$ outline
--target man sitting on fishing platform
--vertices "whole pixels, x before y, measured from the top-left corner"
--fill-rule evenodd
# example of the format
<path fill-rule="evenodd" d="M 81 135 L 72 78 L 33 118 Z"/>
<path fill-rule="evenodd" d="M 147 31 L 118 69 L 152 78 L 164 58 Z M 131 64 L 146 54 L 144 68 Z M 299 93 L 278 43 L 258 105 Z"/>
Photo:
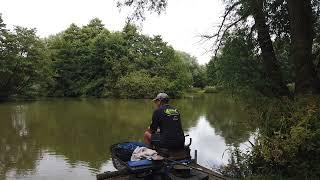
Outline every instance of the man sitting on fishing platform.
<path fill-rule="evenodd" d="M 152 121 L 150 126 L 148 130 L 144 134 L 144 143 L 152 147 L 153 146 L 157 148 L 176 149 L 183 149 L 185 140 L 184 134 L 181 123 L 180 114 L 177 109 L 169 105 L 169 96 L 165 93 L 159 93 L 153 100 L 156 109 L 153 113 L 152 117 Z"/>

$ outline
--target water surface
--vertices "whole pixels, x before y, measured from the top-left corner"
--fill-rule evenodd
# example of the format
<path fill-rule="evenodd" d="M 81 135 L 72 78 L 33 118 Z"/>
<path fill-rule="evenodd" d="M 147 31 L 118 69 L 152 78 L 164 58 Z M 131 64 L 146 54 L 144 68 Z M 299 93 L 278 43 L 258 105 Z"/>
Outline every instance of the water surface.
<path fill-rule="evenodd" d="M 150 123 L 153 109 L 153 105 L 150 100 L 123 100 L 101 99 L 52 99 L 43 101 L 21 102 L 9 102 L 0 104 L 0 179 L 31 179 L 35 180 L 50 179 L 74 179 L 78 180 L 87 179 L 94 179 L 97 173 L 114 169 L 110 160 L 109 146 L 115 143 L 123 141 L 142 141 L 143 132 Z M 256 128 L 248 123 L 248 117 L 241 105 L 230 98 L 219 95 L 206 95 L 198 97 L 178 100 L 172 102 L 180 111 L 185 132 L 193 138 L 192 151 L 198 149 L 198 162 L 206 167 L 210 167 L 227 163 L 228 157 L 225 152 L 230 146 L 238 146 L 247 141 Z"/>

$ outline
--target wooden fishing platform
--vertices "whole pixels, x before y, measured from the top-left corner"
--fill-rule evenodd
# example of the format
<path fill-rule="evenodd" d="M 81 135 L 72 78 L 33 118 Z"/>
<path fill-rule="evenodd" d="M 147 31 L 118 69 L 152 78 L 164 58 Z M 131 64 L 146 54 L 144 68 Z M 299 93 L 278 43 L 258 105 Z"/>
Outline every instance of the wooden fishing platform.
<path fill-rule="evenodd" d="M 208 174 L 209 178 L 209 180 L 225 180 L 229 179 L 225 177 L 218 173 L 213 171 L 198 164 L 194 162 L 188 165 L 197 169 L 199 169 Z M 114 180 L 142 180 L 140 179 L 135 177 L 135 175 L 120 175 L 116 177 L 111 178 Z M 182 177 L 181 179 L 183 179 Z"/>

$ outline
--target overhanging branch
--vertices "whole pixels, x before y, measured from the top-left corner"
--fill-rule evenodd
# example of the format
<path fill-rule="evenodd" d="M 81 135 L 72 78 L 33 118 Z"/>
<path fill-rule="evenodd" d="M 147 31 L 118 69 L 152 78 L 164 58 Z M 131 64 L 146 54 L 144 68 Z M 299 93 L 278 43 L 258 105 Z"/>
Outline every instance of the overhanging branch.
<path fill-rule="evenodd" d="M 244 16 L 240 18 L 234 22 L 230 24 L 227 26 L 226 27 L 224 30 L 222 35 L 220 36 L 222 37 L 218 37 L 215 44 L 218 43 L 218 45 L 216 49 L 215 48 L 215 52 L 214 56 L 216 56 L 218 52 L 218 50 L 219 50 L 222 43 L 222 41 L 224 37 L 230 28 L 231 28 L 236 25 L 241 21 L 246 19 L 248 16 L 249 15 L 245 16 Z"/>

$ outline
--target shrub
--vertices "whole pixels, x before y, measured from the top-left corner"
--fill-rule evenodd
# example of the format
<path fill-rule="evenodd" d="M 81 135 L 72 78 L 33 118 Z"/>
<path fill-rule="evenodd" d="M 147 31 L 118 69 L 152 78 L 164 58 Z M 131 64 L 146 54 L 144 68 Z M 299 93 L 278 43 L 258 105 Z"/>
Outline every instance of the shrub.
<path fill-rule="evenodd" d="M 133 72 L 128 74 L 128 75 L 121 78 L 120 79 L 117 85 L 117 89 L 118 87 L 120 94 L 119 92 L 120 97 L 125 98 L 153 98 L 157 93 L 161 92 L 165 92 L 169 90 L 170 88 L 170 83 L 167 79 L 159 77 L 156 76 L 152 77 L 146 73 L 141 71 L 139 72 Z"/>
<path fill-rule="evenodd" d="M 261 123 L 258 137 L 257 135 L 256 143 L 249 153 L 242 153 L 240 157 L 245 157 L 245 161 L 236 161 L 241 163 L 234 165 L 236 163 L 231 163 L 223 169 L 235 169 L 234 172 L 238 172 L 237 170 L 244 166 L 250 169 L 251 175 L 268 176 L 294 177 L 307 178 L 320 177 L 320 120 L 320 97 L 312 96 L 305 96 L 303 97 L 299 97 L 294 100 L 285 99 L 279 100 L 274 100 L 268 103 L 264 101 L 257 103 L 259 111 L 252 114 L 254 118 L 258 119 Z M 238 156 L 239 156 L 239 153 L 232 153 Z"/>

